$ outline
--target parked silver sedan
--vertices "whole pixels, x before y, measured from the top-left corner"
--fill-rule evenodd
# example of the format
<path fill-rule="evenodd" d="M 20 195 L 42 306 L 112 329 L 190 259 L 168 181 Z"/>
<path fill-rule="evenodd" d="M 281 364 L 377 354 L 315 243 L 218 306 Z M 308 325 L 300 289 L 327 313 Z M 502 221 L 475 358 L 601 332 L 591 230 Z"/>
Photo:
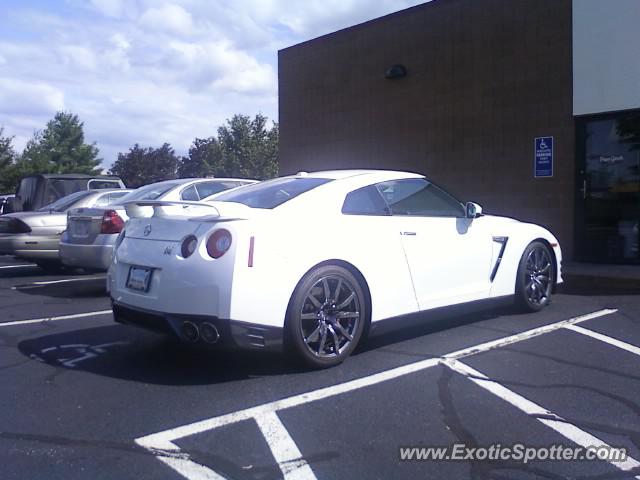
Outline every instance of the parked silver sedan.
<path fill-rule="evenodd" d="M 110 263 L 114 245 L 128 218 L 123 204 L 127 202 L 145 200 L 198 201 L 227 190 L 256 182 L 255 180 L 228 178 L 217 178 L 195 179 L 191 178 L 162 181 L 138 188 L 120 199 L 119 205 L 97 208 L 75 208 L 68 211 L 68 228 L 62 237 L 60 245 L 60 258 L 64 265 L 96 270 L 107 270 Z"/>
<path fill-rule="evenodd" d="M 11 255 L 32 261 L 44 268 L 54 268 L 60 265 L 59 256 L 59 246 L 60 238 L 67 227 L 67 210 L 76 207 L 106 207 L 115 203 L 131 190 L 123 189 L 113 190 L 90 190 L 80 191 L 64 197 L 47 206 L 35 211 L 13 213 L 0 216 L 0 254 Z"/>

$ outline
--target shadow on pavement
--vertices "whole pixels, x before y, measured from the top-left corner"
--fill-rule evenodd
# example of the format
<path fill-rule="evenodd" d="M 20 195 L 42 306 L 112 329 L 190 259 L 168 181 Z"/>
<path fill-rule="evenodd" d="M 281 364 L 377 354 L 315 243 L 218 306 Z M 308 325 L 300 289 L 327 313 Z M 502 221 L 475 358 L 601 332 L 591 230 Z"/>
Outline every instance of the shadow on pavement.
<path fill-rule="evenodd" d="M 131 327 L 119 325 L 113 325 L 72 331 L 25 340 L 18 344 L 18 349 L 23 355 L 55 367 L 79 370 L 103 376 L 138 382 L 163 385 L 198 385 L 213 384 L 245 379 L 257 376 L 278 375 L 302 371 L 289 363 L 283 355 L 262 352 L 225 350 L 183 344 L 175 340 Z"/>
<path fill-rule="evenodd" d="M 356 349 L 356 354 L 412 339 L 440 331 L 446 330 L 465 325 L 492 319 L 506 315 L 516 315 L 520 313 L 513 304 L 512 299 L 500 299 L 496 300 L 486 300 L 460 305 L 445 307 L 377 322 L 370 333 L 369 340 Z"/>
<path fill-rule="evenodd" d="M 197 344 L 184 344 L 177 340 L 133 327 L 121 325 L 112 325 L 64 332 L 25 340 L 18 344 L 18 349 L 23 355 L 55 367 L 73 369 L 104 376 L 145 383 L 165 385 L 198 385 L 222 383 L 255 377 L 301 373 L 309 371 L 283 354 L 259 351 L 226 349 Z M 426 314 L 414 315 L 392 320 L 396 327 L 388 333 L 380 335 L 386 328 L 376 328 L 371 337 L 358 348 L 354 355 L 442 330 L 514 313 L 509 307 L 493 307 L 482 310 L 470 306 L 444 309 Z M 415 321 L 421 324 L 411 326 Z"/>
<path fill-rule="evenodd" d="M 70 279 L 70 281 L 64 281 L 60 283 L 54 283 L 42 285 L 35 283 L 29 283 L 22 285 L 18 285 L 14 287 L 19 292 L 31 295 L 45 296 L 61 298 L 93 298 L 104 297 L 107 295 L 106 290 L 106 277 L 92 278 L 80 278 L 76 279 Z"/>

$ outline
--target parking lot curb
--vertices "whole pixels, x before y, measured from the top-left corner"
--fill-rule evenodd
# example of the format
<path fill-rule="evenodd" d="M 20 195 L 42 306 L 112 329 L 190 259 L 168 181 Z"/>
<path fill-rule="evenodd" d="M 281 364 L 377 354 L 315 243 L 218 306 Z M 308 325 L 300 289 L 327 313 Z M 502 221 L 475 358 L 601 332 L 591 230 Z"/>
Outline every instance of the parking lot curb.
<path fill-rule="evenodd" d="M 562 286 L 562 292 L 571 293 L 584 290 L 596 294 L 599 292 L 635 292 L 640 293 L 640 278 L 629 278 L 613 276 L 591 275 L 587 274 L 563 273 L 564 284 Z"/>

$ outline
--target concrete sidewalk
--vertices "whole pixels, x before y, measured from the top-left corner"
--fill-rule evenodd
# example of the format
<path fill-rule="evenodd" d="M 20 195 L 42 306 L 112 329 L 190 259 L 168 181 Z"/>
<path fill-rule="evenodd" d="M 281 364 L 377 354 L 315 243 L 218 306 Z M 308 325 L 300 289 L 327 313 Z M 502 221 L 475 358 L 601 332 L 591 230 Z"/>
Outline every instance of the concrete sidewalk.
<path fill-rule="evenodd" d="M 632 291 L 637 290 L 640 295 L 640 265 L 595 264 L 591 263 L 569 262 L 563 262 L 562 269 L 565 284 L 563 288 L 600 288 L 608 290 L 615 289 L 620 289 Z"/>

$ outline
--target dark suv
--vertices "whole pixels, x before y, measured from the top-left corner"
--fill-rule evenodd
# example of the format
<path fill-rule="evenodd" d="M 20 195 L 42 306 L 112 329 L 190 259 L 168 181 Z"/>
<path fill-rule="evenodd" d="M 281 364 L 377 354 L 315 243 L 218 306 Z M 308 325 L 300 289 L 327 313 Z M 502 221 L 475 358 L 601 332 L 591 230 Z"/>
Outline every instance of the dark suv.
<path fill-rule="evenodd" d="M 80 190 L 126 188 L 120 177 L 103 175 L 93 176 L 82 174 L 38 174 L 23 177 L 18 187 L 10 209 L 15 212 L 22 211 L 32 211 L 47 205 L 63 197 Z"/>

